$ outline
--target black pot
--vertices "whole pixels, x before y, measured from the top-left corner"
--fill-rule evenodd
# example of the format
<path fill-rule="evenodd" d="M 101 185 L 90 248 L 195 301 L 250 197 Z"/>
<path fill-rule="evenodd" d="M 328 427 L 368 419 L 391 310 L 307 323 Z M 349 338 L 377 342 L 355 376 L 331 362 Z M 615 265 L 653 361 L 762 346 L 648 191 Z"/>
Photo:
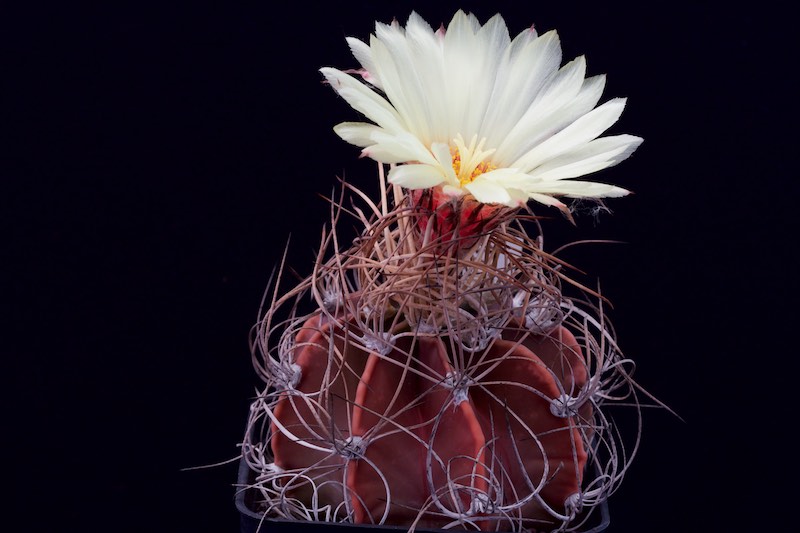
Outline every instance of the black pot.
<path fill-rule="evenodd" d="M 240 460 L 238 476 L 238 491 L 235 498 L 235 503 L 240 515 L 241 533 L 355 533 L 368 530 L 381 531 L 388 533 L 401 533 L 406 531 L 407 527 L 326 522 L 315 522 L 274 518 L 267 517 L 253 510 L 256 491 L 250 487 L 254 481 L 254 473 L 249 467 L 243 456 Z M 606 530 L 610 522 L 608 503 L 604 501 L 592 515 L 579 533 L 599 533 Z M 420 533 L 452 533 L 452 531 L 434 530 L 418 528 L 414 530 Z"/>

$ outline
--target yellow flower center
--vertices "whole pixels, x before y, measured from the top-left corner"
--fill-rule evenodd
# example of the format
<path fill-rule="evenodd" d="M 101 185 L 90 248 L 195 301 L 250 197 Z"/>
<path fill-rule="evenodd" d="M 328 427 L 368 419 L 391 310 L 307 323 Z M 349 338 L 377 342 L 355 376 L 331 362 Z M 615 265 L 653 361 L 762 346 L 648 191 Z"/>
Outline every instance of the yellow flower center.
<path fill-rule="evenodd" d="M 455 148 L 451 150 L 453 164 L 452 165 L 461 186 L 469 184 L 477 177 L 482 174 L 496 169 L 497 167 L 487 161 L 483 161 L 477 164 L 471 172 L 462 174 L 461 171 L 461 157 L 459 149 Z"/>
<path fill-rule="evenodd" d="M 463 138 L 460 134 L 454 139 L 451 149 L 452 167 L 462 187 L 470 183 L 476 178 L 482 174 L 495 170 L 497 166 L 488 161 L 487 157 L 492 154 L 494 150 L 483 150 L 483 146 L 485 142 L 485 138 L 477 144 L 477 137 L 473 136 L 469 145 L 464 142 Z"/>

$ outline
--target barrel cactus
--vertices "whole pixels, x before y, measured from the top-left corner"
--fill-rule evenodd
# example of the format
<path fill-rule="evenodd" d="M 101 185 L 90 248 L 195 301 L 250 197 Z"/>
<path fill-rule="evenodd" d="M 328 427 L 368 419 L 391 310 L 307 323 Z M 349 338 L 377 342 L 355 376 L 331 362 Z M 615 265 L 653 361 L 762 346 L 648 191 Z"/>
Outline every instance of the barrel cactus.
<path fill-rule="evenodd" d="M 336 133 L 379 162 L 380 199 L 373 200 L 350 184 L 343 184 L 341 198 L 331 202 L 331 225 L 323 234 L 311 275 L 287 289 L 278 277 L 252 337 L 253 364 L 266 385 L 252 404 L 243 450 L 261 514 L 291 519 L 432 528 L 504 531 L 577 530 L 596 506 L 606 500 L 620 482 L 639 440 L 626 448 L 609 412 L 616 405 L 638 405 L 631 363 L 622 356 L 602 304 L 602 296 L 572 279 L 570 266 L 546 250 L 539 220 L 527 206 L 528 200 L 570 212 L 560 198 L 597 198 L 625 195 L 624 188 L 570 179 L 615 164 L 629 155 L 642 140 L 632 136 L 598 137 L 617 118 L 625 102 L 614 100 L 595 108 L 603 80 L 585 77 L 582 59 L 559 68 L 560 51 L 554 31 L 540 36 L 530 28 L 511 41 L 499 15 L 482 26 L 473 16 L 458 12 L 447 28 L 435 32 L 415 14 L 405 27 L 379 24 L 369 45 L 350 38 L 365 83 L 337 69 L 322 69 L 327 81 L 350 104 L 373 122 L 339 124 Z M 355 217 L 362 227 L 357 238 L 346 246 L 336 229 L 341 217 Z M 454 81 L 472 87 L 466 96 L 453 90 Z M 345 198 L 354 197 L 361 203 L 350 207 Z"/>

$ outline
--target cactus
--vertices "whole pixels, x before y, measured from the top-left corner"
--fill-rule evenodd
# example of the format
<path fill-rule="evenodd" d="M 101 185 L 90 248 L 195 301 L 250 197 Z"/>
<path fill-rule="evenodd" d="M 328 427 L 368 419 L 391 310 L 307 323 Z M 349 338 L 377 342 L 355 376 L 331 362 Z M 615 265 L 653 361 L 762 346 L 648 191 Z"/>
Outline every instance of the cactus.
<path fill-rule="evenodd" d="M 564 272 L 569 267 L 542 249 L 544 239 L 530 237 L 513 211 L 503 208 L 476 226 L 470 220 L 471 206 L 444 204 L 433 210 L 419 197 L 392 186 L 396 206 L 387 210 L 370 203 L 371 218 L 360 214 L 364 229 L 351 247 L 339 251 L 336 231 L 324 233 L 314 274 L 281 296 L 276 295 L 255 330 L 253 349 L 257 369 L 267 385 L 252 406 L 244 448 L 262 498 L 262 511 L 269 515 L 304 519 L 444 528 L 457 524 L 486 530 L 555 527 L 572 524 L 581 511 L 606 499 L 620 481 L 628 461 L 603 408 L 636 392 L 607 319 L 586 304 L 563 296 L 561 284 L 581 290 Z M 300 316 L 299 310 L 310 295 L 314 310 Z M 602 473 L 587 483 L 587 464 Z M 335 224 L 343 210 L 335 203 L 332 218 Z M 288 317 L 280 321 L 278 314 L 288 307 Z"/>
<path fill-rule="evenodd" d="M 538 216 L 521 209 L 528 198 L 570 212 L 554 195 L 578 197 L 620 196 L 627 191 L 613 186 L 559 179 L 613 165 L 631 153 L 642 139 L 628 136 L 593 139 L 619 115 L 620 103 L 612 101 L 584 124 L 592 133 L 561 124 L 575 138 L 555 151 L 546 139 L 510 168 L 499 168 L 505 160 L 473 139 L 468 145 L 459 132 L 450 146 L 434 142 L 429 149 L 400 131 L 404 116 L 340 71 L 322 69 L 330 84 L 350 103 L 381 126 L 345 123 L 336 131 L 379 162 L 380 200 L 375 201 L 347 182 L 331 205 L 331 224 L 323 233 L 311 275 L 286 289 L 282 267 L 251 339 L 254 367 L 266 384 L 253 402 L 242 449 L 255 480 L 245 488 L 256 493 L 259 513 L 289 519 L 431 528 L 500 531 L 578 530 L 618 486 L 638 446 L 639 430 L 627 442 L 613 422 L 612 409 L 633 406 L 638 421 L 640 387 L 632 380 L 633 363 L 623 357 L 604 309 L 604 297 L 573 279 L 571 266 L 546 250 Z M 411 15 L 408 37 L 395 26 L 378 27 L 378 35 L 398 51 L 407 37 L 442 50 L 458 45 Z M 504 59 L 540 55 L 558 44 L 551 36 L 538 43 L 532 29 L 516 39 Z M 390 93 L 374 64 L 383 49 L 350 42 L 363 66 L 364 79 Z M 482 35 L 478 22 L 460 12 L 451 23 L 456 35 Z M 362 228 L 353 243 L 345 246 L 337 229 L 343 216 L 355 218 Z M 548 153 L 551 160 L 525 171 L 524 163 Z M 490 21 L 492 35 L 502 35 L 502 19 Z M 565 72 L 577 72 L 582 63 L 572 62 Z M 384 163 L 390 164 L 388 183 Z"/>

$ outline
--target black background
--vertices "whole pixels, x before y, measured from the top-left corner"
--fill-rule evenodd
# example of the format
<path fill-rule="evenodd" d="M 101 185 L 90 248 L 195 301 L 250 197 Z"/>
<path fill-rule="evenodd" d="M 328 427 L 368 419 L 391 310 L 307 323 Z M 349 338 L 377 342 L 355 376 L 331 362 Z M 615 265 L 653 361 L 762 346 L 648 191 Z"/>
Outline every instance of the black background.
<path fill-rule="evenodd" d="M 792 340 L 797 265 L 796 220 L 797 179 L 794 64 L 796 35 L 788 15 L 766 1 L 739 8 L 726 3 L 418 2 L 365 2 L 216 4 L 31 3 L 5 9 L 2 18 L 2 175 L 0 181 L 2 248 L 2 373 L 12 397 L 3 406 L 8 517 L 23 520 L 29 531 L 237 531 L 238 517 L 233 502 L 236 463 L 197 470 L 183 469 L 236 459 L 251 397 L 259 384 L 251 367 L 247 341 L 268 277 L 292 234 L 288 263 L 305 275 L 328 211 L 323 199 L 341 174 L 368 191 L 375 191 L 375 167 L 332 133 L 332 125 L 357 115 L 320 80 L 319 66 L 355 67 L 344 36 L 368 37 L 375 21 L 405 20 L 413 8 L 436 27 L 461 6 L 484 20 L 500 11 L 514 35 L 533 23 L 541 32 L 558 28 L 566 60 L 586 53 L 589 74 L 609 73 L 605 97 L 629 96 L 626 112 L 610 132 L 640 134 L 646 141 L 632 158 L 600 176 L 637 194 L 608 203 L 614 214 L 579 216 L 574 228 L 554 212 L 544 231 L 552 246 L 577 239 L 619 239 L 627 244 L 586 246 L 568 256 L 615 304 L 611 313 L 624 353 L 636 361 L 638 381 L 682 416 L 682 421 L 661 410 L 646 411 L 642 447 L 621 489 L 611 499 L 612 532 L 771 529 L 791 516 L 795 439 L 789 437 L 791 392 L 797 389 L 797 342 Z"/>

